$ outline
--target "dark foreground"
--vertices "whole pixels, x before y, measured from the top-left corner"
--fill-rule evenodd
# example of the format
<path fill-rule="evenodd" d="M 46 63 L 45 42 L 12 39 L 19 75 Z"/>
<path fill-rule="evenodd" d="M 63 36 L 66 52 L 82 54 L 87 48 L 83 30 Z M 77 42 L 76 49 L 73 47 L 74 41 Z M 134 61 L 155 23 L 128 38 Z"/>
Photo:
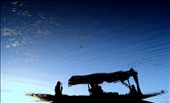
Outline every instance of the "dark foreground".
<path fill-rule="evenodd" d="M 26 94 L 32 97 L 40 99 L 42 101 L 44 101 L 54 103 L 151 103 L 153 102 L 146 101 L 143 99 L 159 95 L 163 93 L 164 92 L 158 92 L 156 93 L 147 94 L 137 95 L 132 95 L 126 94 L 128 95 L 124 94 L 126 95 L 120 95 L 112 93 L 109 94 L 109 93 L 97 96 L 72 96 L 64 95 L 57 97 L 53 96 L 55 95 L 47 94 L 36 94 L 34 93 L 30 94 Z"/>
<path fill-rule="evenodd" d="M 57 98 L 59 99 L 55 98 L 57 99 L 51 102 L 54 103 L 153 103 L 151 102 L 142 100 L 134 97 L 131 97 L 121 96 L 122 97 L 118 96 L 113 97 L 111 96 L 106 96 L 108 97 L 104 96 L 97 96 L 91 97 L 93 96 L 89 97 L 91 96 L 87 97 L 89 96 L 78 96 L 80 97 L 74 96 L 66 96 L 68 97 Z"/>

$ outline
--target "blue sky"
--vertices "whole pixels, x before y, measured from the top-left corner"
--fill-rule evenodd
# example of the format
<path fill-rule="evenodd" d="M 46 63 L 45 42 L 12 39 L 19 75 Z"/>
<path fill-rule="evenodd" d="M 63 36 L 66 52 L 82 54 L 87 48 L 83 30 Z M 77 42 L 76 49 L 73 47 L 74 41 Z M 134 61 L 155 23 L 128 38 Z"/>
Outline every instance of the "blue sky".
<path fill-rule="evenodd" d="M 64 88 L 63 93 L 71 95 L 88 94 L 87 87 L 86 85 L 79 85 L 71 87 L 67 87 L 68 79 L 73 75 L 89 74 L 99 72 L 112 72 L 122 70 L 127 70 L 132 67 L 139 72 L 139 81 L 143 93 L 150 93 L 162 90 L 162 89 L 168 91 L 164 95 L 148 99 L 160 103 L 169 103 L 169 66 L 170 30 L 169 11 L 170 7 L 168 1 L 141 1 L 137 2 L 133 1 L 112 1 L 98 2 L 94 0 L 92 1 L 65 1 L 45 0 L 41 1 L 27 0 L 23 0 L 19 6 L 15 4 L 16 1 L 6 0 L 1 3 L 1 103 L 34 103 L 37 101 L 30 97 L 25 96 L 25 93 L 35 92 L 36 93 L 47 93 L 54 94 L 54 86 L 59 79 L 63 84 Z M 121 93 L 125 93 L 129 90 L 119 83 L 113 84 L 104 83 L 102 86 L 105 91 L 117 91 Z"/>

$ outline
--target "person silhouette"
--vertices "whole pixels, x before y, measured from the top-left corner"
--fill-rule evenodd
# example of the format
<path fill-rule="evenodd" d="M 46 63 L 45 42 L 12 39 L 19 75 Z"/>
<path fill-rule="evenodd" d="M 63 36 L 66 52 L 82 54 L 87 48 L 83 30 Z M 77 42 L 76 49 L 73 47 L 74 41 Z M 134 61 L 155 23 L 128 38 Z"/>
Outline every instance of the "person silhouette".
<path fill-rule="evenodd" d="M 95 95 L 100 95 L 104 92 L 103 91 L 100 85 L 96 84 L 95 84 L 91 83 L 93 84 L 88 84 L 88 88 L 90 95 L 97 96 Z M 90 86 L 91 86 L 91 87 L 90 88 Z"/>
<path fill-rule="evenodd" d="M 130 94 L 133 95 L 137 95 L 138 94 L 136 89 L 134 85 L 131 86 Z"/>
<path fill-rule="evenodd" d="M 61 83 L 62 82 L 58 81 L 55 87 L 55 96 L 62 96 L 62 92 L 63 88 Z"/>

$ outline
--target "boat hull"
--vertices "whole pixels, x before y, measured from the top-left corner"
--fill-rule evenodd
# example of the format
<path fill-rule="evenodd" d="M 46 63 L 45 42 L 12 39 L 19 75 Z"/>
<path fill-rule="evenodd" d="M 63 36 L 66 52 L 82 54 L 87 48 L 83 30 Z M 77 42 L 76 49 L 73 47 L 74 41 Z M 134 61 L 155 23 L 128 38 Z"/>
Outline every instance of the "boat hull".
<path fill-rule="evenodd" d="M 44 101 L 54 103 L 152 103 L 150 102 L 142 100 L 146 97 L 145 96 L 149 97 L 147 96 L 149 95 L 131 96 L 133 95 L 125 95 L 109 94 L 105 95 L 91 96 L 83 96 L 85 95 L 81 96 L 80 95 L 76 96 L 78 95 L 72 96 L 64 95 L 56 97 L 56 96 L 48 94 L 29 94 L 29 96 L 33 96 L 32 97 L 40 99 L 42 101 Z"/>

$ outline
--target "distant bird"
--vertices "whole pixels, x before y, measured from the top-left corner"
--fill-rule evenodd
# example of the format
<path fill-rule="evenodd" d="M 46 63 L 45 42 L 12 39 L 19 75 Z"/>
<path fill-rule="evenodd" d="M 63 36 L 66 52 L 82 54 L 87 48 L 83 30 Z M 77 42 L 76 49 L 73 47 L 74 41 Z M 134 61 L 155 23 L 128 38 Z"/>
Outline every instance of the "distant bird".
<path fill-rule="evenodd" d="M 80 44 L 80 48 L 83 48 L 85 46 L 81 45 Z"/>

